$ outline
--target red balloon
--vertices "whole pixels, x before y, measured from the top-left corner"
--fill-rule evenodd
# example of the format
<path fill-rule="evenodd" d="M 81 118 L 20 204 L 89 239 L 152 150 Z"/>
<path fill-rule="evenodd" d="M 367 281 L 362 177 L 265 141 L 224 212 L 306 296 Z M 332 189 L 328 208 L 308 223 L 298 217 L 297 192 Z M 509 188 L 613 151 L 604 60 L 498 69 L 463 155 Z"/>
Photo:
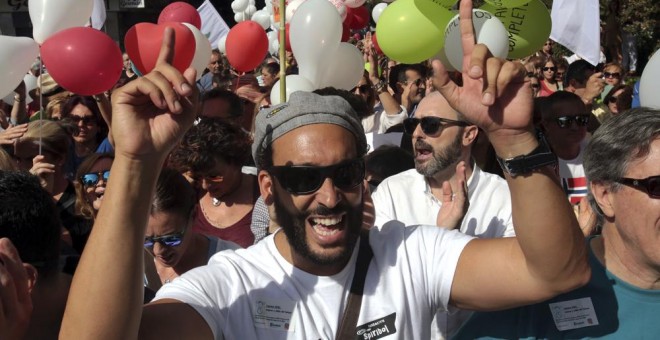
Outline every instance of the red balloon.
<path fill-rule="evenodd" d="M 343 31 L 342 29 L 341 43 L 342 42 L 346 42 L 349 40 L 350 36 L 350 25 L 346 23 L 348 22 L 346 21 L 345 20 L 342 24 Z"/>
<path fill-rule="evenodd" d="M 172 64 L 176 69 L 183 73 L 191 64 L 196 48 L 196 44 L 194 36 L 188 27 L 180 23 L 173 22 L 163 23 L 164 24 L 139 23 L 130 28 L 124 39 L 126 51 L 135 66 L 141 74 L 146 74 L 150 72 L 154 69 L 160 50 L 165 28 L 172 27 L 175 32 L 175 37 L 174 56 Z"/>
<path fill-rule="evenodd" d="M 382 50 L 378 44 L 376 33 L 375 32 L 372 36 L 372 44 L 375 50 L 378 54 L 383 55 L 383 51 Z"/>
<path fill-rule="evenodd" d="M 73 27 L 56 33 L 45 40 L 41 47 L 41 57 L 53 79 L 64 88 L 74 93 L 87 96 L 102 93 L 112 88 L 120 78 L 123 66 L 122 54 L 117 44 L 105 33 L 89 27 Z"/>
<path fill-rule="evenodd" d="M 197 29 L 201 29 L 201 18 L 195 7 L 185 2 L 174 2 L 164 8 L 161 12 L 158 19 L 158 24 L 169 22 L 174 22 L 187 23 L 191 24 L 197 28 Z"/>
<path fill-rule="evenodd" d="M 226 55 L 230 64 L 237 70 L 241 72 L 246 72 L 255 69 L 263 60 L 268 50 L 268 39 L 264 30 L 259 24 L 254 21 L 243 21 L 234 26 L 229 32 L 226 39 Z"/>
<path fill-rule="evenodd" d="M 356 30 L 362 29 L 369 24 L 370 15 L 369 12 L 365 6 L 359 6 L 361 7 L 353 8 L 347 7 L 347 17 L 351 15 L 351 20 L 349 23 L 351 24 L 350 28 Z"/>
<path fill-rule="evenodd" d="M 285 50 L 291 52 L 292 52 L 291 46 L 290 35 L 289 36 L 290 29 L 290 24 L 286 22 L 285 27 L 286 43 Z M 278 41 L 281 43 L 280 37 L 278 33 Z"/>

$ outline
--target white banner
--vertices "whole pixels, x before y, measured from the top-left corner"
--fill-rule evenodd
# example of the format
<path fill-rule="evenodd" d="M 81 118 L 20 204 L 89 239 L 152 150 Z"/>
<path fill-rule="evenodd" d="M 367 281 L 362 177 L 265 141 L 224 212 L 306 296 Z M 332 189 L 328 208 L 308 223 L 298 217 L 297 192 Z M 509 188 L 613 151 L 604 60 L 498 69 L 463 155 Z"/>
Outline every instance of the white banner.
<path fill-rule="evenodd" d="M 552 23 L 552 29 L 550 38 L 563 45 L 583 59 L 595 66 L 599 63 L 600 55 L 600 29 L 599 6 L 598 0 L 554 0 L 551 13 Z"/>
<path fill-rule="evenodd" d="M 94 0 L 93 10 L 91 16 L 91 25 L 94 29 L 101 30 L 103 26 L 106 19 L 106 9 L 104 0 Z"/>
<path fill-rule="evenodd" d="M 218 43 L 220 39 L 228 34 L 229 28 L 226 23 L 209 0 L 205 0 L 203 4 L 197 9 L 201 18 L 201 31 L 209 40 L 213 49 L 218 48 Z"/>

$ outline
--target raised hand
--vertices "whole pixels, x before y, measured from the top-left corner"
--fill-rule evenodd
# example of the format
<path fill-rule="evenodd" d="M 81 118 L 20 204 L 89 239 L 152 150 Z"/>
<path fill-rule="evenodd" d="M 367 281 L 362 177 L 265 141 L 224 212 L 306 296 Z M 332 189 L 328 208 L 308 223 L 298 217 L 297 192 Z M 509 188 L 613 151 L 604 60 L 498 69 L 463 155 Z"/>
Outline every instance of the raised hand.
<path fill-rule="evenodd" d="M 174 31 L 169 27 L 165 31 L 160 53 L 156 66 L 150 73 L 122 87 L 113 93 L 112 100 L 112 134 L 114 138 L 116 154 L 132 158 L 157 157 L 162 160 L 192 124 L 197 112 L 198 102 L 198 94 L 195 84 L 195 69 L 189 68 L 182 74 L 171 65 L 174 52 Z"/>
<path fill-rule="evenodd" d="M 12 340 L 17 339 L 23 339 L 29 325 L 32 311 L 32 302 L 28 287 L 27 273 L 15 248 L 9 239 L 5 238 L 0 239 L 0 338 Z"/>
<path fill-rule="evenodd" d="M 52 194 L 53 191 L 54 179 L 53 175 L 55 171 L 55 165 L 46 162 L 44 155 L 38 155 L 33 158 L 33 165 L 29 172 L 34 175 L 38 177 L 41 185 L 45 190 Z"/>
<path fill-rule="evenodd" d="M 517 136 L 523 136 L 528 141 L 530 137 L 533 102 L 531 88 L 525 80 L 525 70 L 522 64 L 492 57 L 486 46 L 481 44 L 475 44 L 475 38 L 472 20 L 472 0 L 463 0 L 460 4 L 460 29 L 463 48 L 463 68 L 462 72 L 463 86 L 459 86 L 451 80 L 446 69 L 438 59 L 432 62 L 434 70 L 433 82 L 436 89 L 440 91 L 454 109 L 462 113 L 469 120 L 496 137 L 500 135 L 506 138 Z"/>
<path fill-rule="evenodd" d="M 449 181 L 444 181 L 442 185 L 442 205 L 438 214 L 435 225 L 449 229 L 456 229 L 460 228 L 465 215 L 469 207 L 469 200 L 467 190 L 467 185 L 466 166 L 463 160 L 456 165 L 456 182 L 457 190 L 453 191 Z"/>
<path fill-rule="evenodd" d="M 0 145 L 12 145 L 20 139 L 27 131 L 27 124 L 19 124 L 21 125 L 12 126 L 1 132 L 0 133 Z"/>

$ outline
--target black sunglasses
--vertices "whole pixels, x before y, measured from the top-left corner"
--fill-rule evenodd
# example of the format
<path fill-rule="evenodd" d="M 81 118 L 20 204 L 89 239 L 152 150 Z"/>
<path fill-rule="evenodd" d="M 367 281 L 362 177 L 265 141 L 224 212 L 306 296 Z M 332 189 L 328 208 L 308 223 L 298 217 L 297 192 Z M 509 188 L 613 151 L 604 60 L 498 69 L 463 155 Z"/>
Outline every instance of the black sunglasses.
<path fill-rule="evenodd" d="M 621 178 L 614 181 L 622 184 L 630 186 L 637 189 L 645 192 L 652 198 L 660 198 L 660 176 L 653 176 L 643 179 Z"/>
<path fill-rule="evenodd" d="M 181 232 L 159 236 L 145 237 L 144 244 L 144 248 L 150 248 L 154 247 L 155 243 L 159 243 L 164 246 L 170 247 L 174 247 L 179 245 L 182 243 L 183 237 L 185 233 L 185 229 L 181 231 Z"/>
<path fill-rule="evenodd" d="M 618 72 L 611 73 L 609 72 L 604 72 L 604 78 L 620 78 L 621 74 Z"/>
<path fill-rule="evenodd" d="M 612 96 L 608 98 L 608 103 L 616 103 L 618 99 L 618 97 L 616 96 Z"/>
<path fill-rule="evenodd" d="M 356 90 L 360 90 L 358 91 L 363 94 L 368 92 L 369 88 L 369 85 L 365 84 L 363 84 L 363 85 L 352 88 L 350 92 L 354 93 Z"/>
<path fill-rule="evenodd" d="M 80 179 L 82 184 L 86 187 L 93 186 L 97 185 L 101 178 L 107 183 L 108 180 L 110 175 L 110 170 L 100 171 L 102 172 L 93 173 L 89 173 L 82 175 Z"/>
<path fill-rule="evenodd" d="M 350 190 L 361 184 L 365 177 L 365 166 L 363 158 L 359 158 L 328 166 L 310 166 L 304 165 L 282 166 L 272 166 L 268 170 L 279 182 L 282 187 L 290 193 L 297 195 L 309 194 L 319 190 L 326 178 L 331 178 L 334 186 L 342 190 Z"/>
<path fill-rule="evenodd" d="M 453 125 L 462 126 L 466 126 L 470 125 L 466 122 L 436 117 L 427 116 L 420 119 L 418 118 L 408 118 L 404 119 L 403 123 L 404 131 L 407 134 L 412 135 L 419 124 L 424 134 L 429 135 L 436 134 L 439 130 L 445 126 Z"/>
<path fill-rule="evenodd" d="M 589 122 L 589 115 L 584 114 L 586 115 L 563 116 L 555 118 L 557 123 L 560 128 L 565 128 L 572 124 L 574 120 L 578 125 L 583 126 L 587 126 Z"/>
<path fill-rule="evenodd" d="M 71 116 L 67 118 L 72 121 L 75 124 L 79 124 L 82 120 L 83 124 L 87 125 L 91 123 L 96 123 L 97 121 L 95 117 L 93 116 L 83 116 L 83 117 L 75 115 L 71 115 Z"/>
<path fill-rule="evenodd" d="M 555 67 L 543 67 L 542 70 L 545 71 L 551 71 L 556 72 L 557 68 Z"/>
<path fill-rule="evenodd" d="M 540 88 L 540 84 L 538 83 L 531 83 L 530 86 L 535 89 L 536 89 Z"/>

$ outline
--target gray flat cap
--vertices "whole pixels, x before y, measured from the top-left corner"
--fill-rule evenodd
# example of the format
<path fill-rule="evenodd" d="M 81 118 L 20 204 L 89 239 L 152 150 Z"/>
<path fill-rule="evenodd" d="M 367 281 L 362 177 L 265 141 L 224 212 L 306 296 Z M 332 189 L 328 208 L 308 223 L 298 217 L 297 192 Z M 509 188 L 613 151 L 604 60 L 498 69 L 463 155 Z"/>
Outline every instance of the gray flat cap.
<path fill-rule="evenodd" d="M 290 131 L 302 126 L 314 124 L 334 124 L 344 127 L 354 135 L 358 144 L 357 149 L 359 154 L 367 150 L 367 143 L 363 128 L 355 112 L 346 100 L 338 96 L 322 96 L 314 93 L 299 91 L 291 94 L 289 101 L 260 111 L 256 117 L 254 141 L 252 147 L 252 152 L 257 168 L 261 168 L 257 155 L 261 150 L 267 147 L 278 138 Z"/>

